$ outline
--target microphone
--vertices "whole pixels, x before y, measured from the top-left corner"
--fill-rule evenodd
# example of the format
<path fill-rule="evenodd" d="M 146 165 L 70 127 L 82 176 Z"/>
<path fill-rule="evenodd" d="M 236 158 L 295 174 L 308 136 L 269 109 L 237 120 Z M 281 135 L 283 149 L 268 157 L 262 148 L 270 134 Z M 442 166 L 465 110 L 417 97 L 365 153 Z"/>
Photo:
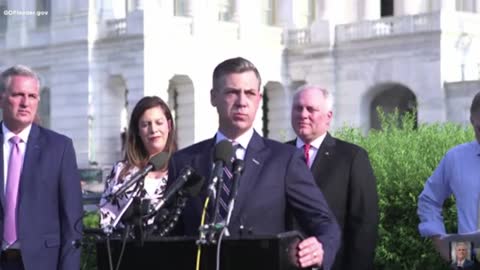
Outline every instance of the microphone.
<path fill-rule="evenodd" d="M 199 193 L 202 186 L 204 182 L 204 178 L 196 173 L 194 169 L 188 165 L 183 168 L 180 174 L 170 187 L 166 190 L 163 197 L 159 201 L 155 207 L 153 213 L 148 214 L 151 216 L 155 213 L 159 211 L 165 203 L 169 201 L 176 193 L 180 193 L 184 196 L 189 196 L 187 197 L 195 196 Z"/>
<path fill-rule="evenodd" d="M 208 188 L 209 193 L 208 197 L 212 196 L 212 200 L 216 198 L 216 190 L 215 186 L 219 180 L 223 180 L 223 168 L 230 164 L 233 153 L 233 146 L 231 142 L 227 140 L 223 140 L 215 145 L 214 152 L 214 166 L 212 171 L 212 175 L 210 180 L 210 184 Z"/>
<path fill-rule="evenodd" d="M 166 163 L 168 159 L 168 154 L 164 152 L 160 152 L 152 157 L 149 161 L 146 167 L 142 169 L 135 174 L 131 176 L 131 178 L 124 183 L 117 191 L 109 195 L 106 199 L 110 201 L 127 191 L 129 187 L 136 183 L 140 180 L 144 178 L 151 170 L 155 171 L 163 168 Z"/>
<path fill-rule="evenodd" d="M 235 159 L 235 160 L 233 164 L 233 177 L 232 182 L 233 180 L 233 185 L 231 191 L 229 200 L 227 217 L 226 219 L 226 223 L 225 227 L 229 225 L 231 216 L 233 211 L 235 202 L 237 195 L 240 182 L 240 178 L 242 173 L 243 173 L 245 165 L 244 160 L 239 159 Z"/>
<path fill-rule="evenodd" d="M 239 179 L 244 170 L 245 165 L 244 160 L 239 159 L 235 159 L 234 163 L 233 164 L 233 185 L 230 196 L 229 200 L 235 199 L 237 195 L 239 184 Z"/>

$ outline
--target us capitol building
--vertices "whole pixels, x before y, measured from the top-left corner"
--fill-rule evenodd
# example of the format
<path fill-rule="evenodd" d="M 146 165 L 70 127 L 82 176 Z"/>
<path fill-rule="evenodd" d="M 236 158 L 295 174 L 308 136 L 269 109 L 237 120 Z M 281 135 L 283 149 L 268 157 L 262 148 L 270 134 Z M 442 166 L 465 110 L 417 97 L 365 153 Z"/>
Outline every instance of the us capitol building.
<path fill-rule="evenodd" d="M 349 125 L 366 130 L 379 127 L 375 108 L 380 105 L 387 112 L 398 106 L 401 112 L 416 110 L 418 123 L 453 121 L 467 123 L 471 98 L 480 88 L 480 0 L 142 0 L 0 0 L 0 66 L 2 70 L 14 64 L 24 64 L 32 67 L 41 74 L 42 82 L 40 116 L 43 125 L 65 134 L 73 139 L 80 168 L 87 168 L 93 165 L 110 168 L 113 162 L 121 158 L 121 133 L 126 127 L 129 115 L 136 102 L 145 95 L 158 95 L 169 103 L 174 112 L 180 148 L 213 136 L 217 126 L 217 115 L 209 100 L 213 68 L 226 58 L 242 56 L 256 64 L 263 78 L 264 101 L 255 121 L 256 129 L 268 137 L 284 141 L 293 137 L 290 125 L 290 107 L 292 92 L 303 83 L 322 85 L 334 94 L 334 128 Z"/>

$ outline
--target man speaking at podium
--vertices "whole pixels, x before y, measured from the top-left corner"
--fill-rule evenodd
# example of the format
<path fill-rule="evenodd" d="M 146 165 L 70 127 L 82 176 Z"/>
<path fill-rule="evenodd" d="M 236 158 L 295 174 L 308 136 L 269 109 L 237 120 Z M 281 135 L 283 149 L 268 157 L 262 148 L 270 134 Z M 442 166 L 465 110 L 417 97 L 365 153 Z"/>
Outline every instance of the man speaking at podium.
<path fill-rule="evenodd" d="M 323 269 L 330 269 L 340 242 L 340 233 L 338 225 L 315 182 L 302 157 L 302 153 L 296 150 L 293 146 L 263 138 L 252 127 L 262 96 L 260 92 L 261 80 L 259 72 L 250 61 L 240 57 L 226 60 L 218 65 L 213 72 L 213 87 L 210 93 L 211 105 L 216 107 L 219 117 L 219 128 L 214 138 L 193 145 L 176 153 L 170 161 L 168 187 L 175 180 L 182 168 L 188 165 L 193 167 L 200 175 L 210 176 L 213 165 L 213 150 L 217 142 L 227 139 L 237 146 L 235 157 L 244 161 L 245 167 L 239 183 L 238 193 L 228 230 L 233 237 L 249 232 L 255 235 L 275 235 L 290 229 L 287 224 L 287 212 L 291 212 L 297 217 L 302 228 L 308 234 L 307 238 L 298 244 L 298 261 L 301 267 L 323 267 Z M 200 195 L 189 200 L 183 212 L 177 228 L 179 234 L 198 236 L 202 210 L 207 194 L 207 182 Z"/>

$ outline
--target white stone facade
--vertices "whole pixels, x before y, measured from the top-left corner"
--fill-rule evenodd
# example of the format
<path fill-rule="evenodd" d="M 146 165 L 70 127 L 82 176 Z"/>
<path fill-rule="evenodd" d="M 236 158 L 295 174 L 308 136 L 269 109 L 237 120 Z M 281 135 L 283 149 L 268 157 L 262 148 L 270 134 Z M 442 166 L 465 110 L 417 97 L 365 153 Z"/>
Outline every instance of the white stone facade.
<path fill-rule="evenodd" d="M 346 124 L 367 129 L 372 127 L 372 104 L 382 104 L 391 95 L 378 99 L 381 94 L 396 89 L 413 94 L 415 100 L 407 105 L 417 107 L 419 122 L 450 121 L 465 122 L 465 114 L 471 98 L 479 90 L 477 82 L 465 82 L 479 79 L 480 47 L 480 0 L 439 0 L 411 1 L 391 0 L 390 10 L 383 0 L 177 0 L 0 0 L 3 15 L 0 22 L 0 52 L 0 69 L 21 63 L 31 66 L 41 74 L 42 84 L 48 92 L 42 102 L 50 106 L 41 112 L 49 127 L 71 137 L 74 141 L 80 167 L 87 167 L 94 163 L 107 167 L 120 158 L 120 134 L 135 103 L 144 95 L 158 95 L 168 102 L 174 111 L 180 148 L 212 136 L 217 126 L 217 115 L 209 100 L 212 69 L 225 58 L 240 56 L 250 59 L 259 68 L 267 98 L 264 110 L 260 109 L 255 124 L 256 129 L 274 139 L 285 140 L 293 137 L 290 125 L 290 101 L 294 89 L 304 83 L 319 84 L 335 94 L 334 128 Z M 44 8 L 49 12 L 47 18 L 39 14 Z M 380 18 L 386 12 L 392 16 Z"/>

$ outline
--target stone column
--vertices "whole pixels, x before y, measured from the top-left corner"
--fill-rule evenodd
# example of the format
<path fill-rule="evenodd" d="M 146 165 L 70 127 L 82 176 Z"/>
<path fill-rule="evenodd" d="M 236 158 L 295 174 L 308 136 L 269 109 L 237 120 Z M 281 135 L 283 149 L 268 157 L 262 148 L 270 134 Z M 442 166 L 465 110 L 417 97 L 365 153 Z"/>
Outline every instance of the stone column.
<path fill-rule="evenodd" d="M 131 5 L 130 9 L 131 11 L 142 10 L 144 9 L 144 1 L 142 0 L 133 0 L 131 1 Z"/>
<path fill-rule="evenodd" d="M 310 39 L 312 42 L 328 44 L 332 45 L 334 38 L 334 29 L 336 21 L 335 14 L 339 14 L 335 10 L 336 5 L 334 0 L 327 0 L 323 1 L 318 1 L 315 7 L 316 9 L 316 18 L 310 27 Z"/>
<path fill-rule="evenodd" d="M 72 1 L 71 4 L 71 8 L 70 12 L 74 15 L 78 13 L 85 14 L 87 14 L 89 10 L 90 6 L 93 9 L 95 9 L 94 1 L 90 1 L 86 0 L 84 1 Z"/>
<path fill-rule="evenodd" d="M 193 16 L 194 8 L 192 1 L 195 1 L 193 0 L 184 0 L 185 4 L 185 10 L 186 8 L 185 12 L 186 12 L 185 16 L 190 17 L 192 17 Z"/>
<path fill-rule="evenodd" d="M 69 0 L 66 0 L 62 1 L 52 1 L 51 4 L 51 8 L 50 12 L 52 12 L 51 16 L 52 20 L 52 24 L 56 22 L 57 21 L 61 21 L 65 19 L 65 17 L 69 15 L 71 11 L 71 1 Z"/>
<path fill-rule="evenodd" d="M 456 11 L 456 0 L 441 0 L 441 7 L 442 11 L 447 11 L 451 12 Z"/>
<path fill-rule="evenodd" d="M 276 15 L 278 26 L 285 28 L 291 29 L 293 26 L 293 16 L 292 12 L 293 8 L 293 1 L 295 0 L 281 0 L 276 2 L 278 6 L 276 10 L 277 15 Z"/>
<path fill-rule="evenodd" d="M 359 3 L 358 9 L 362 11 L 362 16 L 358 16 L 360 20 L 375 20 L 380 18 L 381 5 L 381 1 L 379 0 L 365 0 L 357 2 Z"/>
<path fill-rule="evenodd" d="M 246 1 L 234 0 L 233 2 L 232 13 L 233 11 L 232 17 L 232 21 L 237 22 L 239 22 L 241 18 L 240 19 L 241 6 L 243 2 L 247 2 Z"/>
<path fill-rule="evenodd" d="M 421 7 L 423 6 L 419 5 L 417 1 L 400 1 L 396 0 L 394 6 L 394 12 L 396 16 L 397 14 L 396 10 L 397 6 L 400 6 L 402 13 L 401 15 L 413 15 L 417 14 L 422 13 L 424 12 Z M 451 1 L 452 3 L 455 1 Z"/>
<path fill-rule="evenodd" d="M 7 30 L 5 36 L 5 40 L 6 48 L 19 48 L 25 46 L 27 41 L 28 31 L 28 24 L 27 17 L 31 16 L 21 16 L 14 13 L 16 11 L 20 11 L 27 10 L 25 0 L 19 0 L 21 1 L 13 0 L 9 0 L 7 4 L 8 11 L 10 12 L 7 16 Z"/>

